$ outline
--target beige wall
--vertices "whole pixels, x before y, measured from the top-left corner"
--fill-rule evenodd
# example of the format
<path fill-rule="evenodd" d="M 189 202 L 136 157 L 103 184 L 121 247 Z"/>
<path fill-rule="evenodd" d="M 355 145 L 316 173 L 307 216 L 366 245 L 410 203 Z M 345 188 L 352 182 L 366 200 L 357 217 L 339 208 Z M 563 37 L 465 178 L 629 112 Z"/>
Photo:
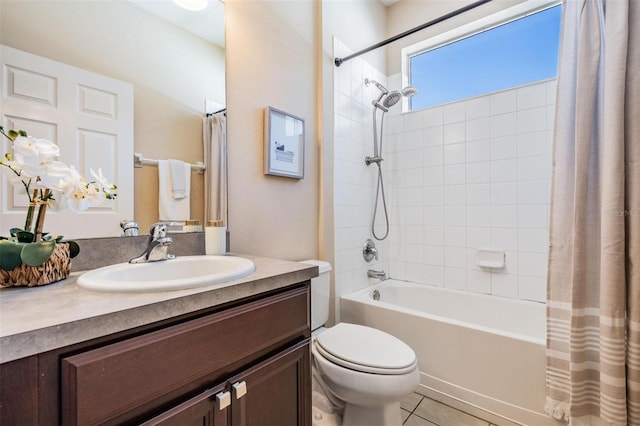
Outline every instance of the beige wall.
<path fill-rule="evenodd" d="M 231 235 L 231 249 L 236 252 L 294 260 L 317 258 L 319 242 L 319 190 L 320 144 L 318 134 L 317 80 L 316 64 L 317 4 L 310 1 L 264 1 L 226 0 L 225 5 L 227 54 L 229 189 L 229 227 Z M 302 180 L 263 175 L 263 111 L 268 105 L 305 119 L 305 176 Z"/>
<path fill-rule="evenodd" d="M 224 73 L 225 65 L 224 50 L 154 16 L 126 1 L 39 1 L 1 0 L 0 5 L 0 43 L 71 65 L 134 84 L 135 150 L 151 158 L 176 158 L 191 162 L 202 161 L 202 121 L 205 97 L 221 102 L 225 97 Z M 158 209 L 157 198 L 158 188 L 156 167 L 144 167 L 135 171 L 135 218 L 144 233 L 157 219 Z M 192 217 L 203 220 L 203 177 L 194 173 L 192 177 Z"/>

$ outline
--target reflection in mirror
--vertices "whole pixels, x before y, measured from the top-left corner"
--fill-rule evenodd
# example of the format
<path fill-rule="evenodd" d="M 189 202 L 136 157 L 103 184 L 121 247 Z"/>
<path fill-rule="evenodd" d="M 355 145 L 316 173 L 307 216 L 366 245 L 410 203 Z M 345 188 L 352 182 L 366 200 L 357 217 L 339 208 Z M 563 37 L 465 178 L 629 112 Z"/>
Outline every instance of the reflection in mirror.
<path fill-rule="evenodd" d="M 205 20 L 205 27 L 220 29 L 224 33 L 223 13 L 218 13 L 219 22 L 210 22 L 195 12 L 168 9 L 176 6 L 170 1 L 111 1 L 1 0 L 0 5 L 0 39 L 4 45 L 131 84 L 133 88 L 134 112 L 133 150 L 153 159 L 177 159 L 193 164 L 204 161 L 203 138 L 203 120 L 205 113 L 205 99 L 220 105 L 225 105 L 225 62 L 224 39 L 220 45 L 184 29 L 198 27 L 197 21 Z M 121 219 L 133 219 L 140 225 L 141 233 L 146 233 L 152 224 L 158 220 L 158 169 L 154 167 L 135 168 L 133 193 L 135 217 Z M 190 201 L 190 218 L 204 222 L 204 176 L 193 172 L 191 176 Z M 91 231 L 81 235 L 66 232 L 67 237 L 88 238 L 104 234 L 96 230 L 94 235 Z M 182 19 L 182 23 L 172 23 L 158 16 L 166 13 Z M 0 104 L 1 121 L 4 126 L 8 122 L 3 108 Z M 222 6 L 217 0 L 211 0 L 207 9 Z M 153 14 L 146 9 L 152 6 L 158 6 Z"/>

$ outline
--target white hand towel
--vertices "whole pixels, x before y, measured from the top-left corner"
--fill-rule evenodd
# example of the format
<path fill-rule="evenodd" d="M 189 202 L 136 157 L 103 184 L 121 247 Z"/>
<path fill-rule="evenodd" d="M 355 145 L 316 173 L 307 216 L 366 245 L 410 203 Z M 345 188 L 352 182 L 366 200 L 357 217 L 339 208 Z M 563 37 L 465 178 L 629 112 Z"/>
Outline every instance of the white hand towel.
<path fill-rule="evenodd" d="M 168 160 L 170 168 L 171 181 L 172 197 L 177 200 L 184 198 L 186 196 L 185 179 L 185 175 L 184 171 L 185 163 L 180 160 L 170 159 Z"/>
<path fill-rule="evenodd" d="M 183 171 L 185 192 L 185 196 L 180 199 L 175 199 L 173 195 L 171 173 L 171 168 L 168 160 L 158 160 L 159 194 L 159 220 L 164 221 L 184 221 L 190 219 L 190 184 L 191 172 L 190 165 L 183 163 Z"/>

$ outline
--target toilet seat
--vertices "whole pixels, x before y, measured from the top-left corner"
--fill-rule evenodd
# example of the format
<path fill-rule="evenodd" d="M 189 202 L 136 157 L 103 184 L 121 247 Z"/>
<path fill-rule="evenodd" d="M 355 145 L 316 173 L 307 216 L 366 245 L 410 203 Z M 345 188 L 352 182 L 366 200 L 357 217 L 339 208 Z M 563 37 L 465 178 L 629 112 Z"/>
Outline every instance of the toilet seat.
<path fill-rule="evenodd" d="M 318 335 L 314 342 L 315 350 L 329 361 L 346 368 L 361 372 L 386 375 L 400 375 L 409 373 L 416 368 L 417 362 L 415 354 L 411 348 L 402 341 L 387 333 L 370 327 L 347 323 L 340 323 Z"/>

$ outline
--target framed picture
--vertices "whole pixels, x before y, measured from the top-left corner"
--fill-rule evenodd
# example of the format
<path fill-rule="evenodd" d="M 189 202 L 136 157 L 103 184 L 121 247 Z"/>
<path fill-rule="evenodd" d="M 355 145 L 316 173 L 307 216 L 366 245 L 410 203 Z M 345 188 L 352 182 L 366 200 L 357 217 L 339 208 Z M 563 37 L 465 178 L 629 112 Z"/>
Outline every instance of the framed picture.
<path fill-rule="evenodd" d="M 264 174 L 288 177 L 298 179 L 304 178 L 304 152 L 305 138 L 304 121 L 303 119 L 271 107 L 267 107 L 265 110 L 264 170 Z"/>

